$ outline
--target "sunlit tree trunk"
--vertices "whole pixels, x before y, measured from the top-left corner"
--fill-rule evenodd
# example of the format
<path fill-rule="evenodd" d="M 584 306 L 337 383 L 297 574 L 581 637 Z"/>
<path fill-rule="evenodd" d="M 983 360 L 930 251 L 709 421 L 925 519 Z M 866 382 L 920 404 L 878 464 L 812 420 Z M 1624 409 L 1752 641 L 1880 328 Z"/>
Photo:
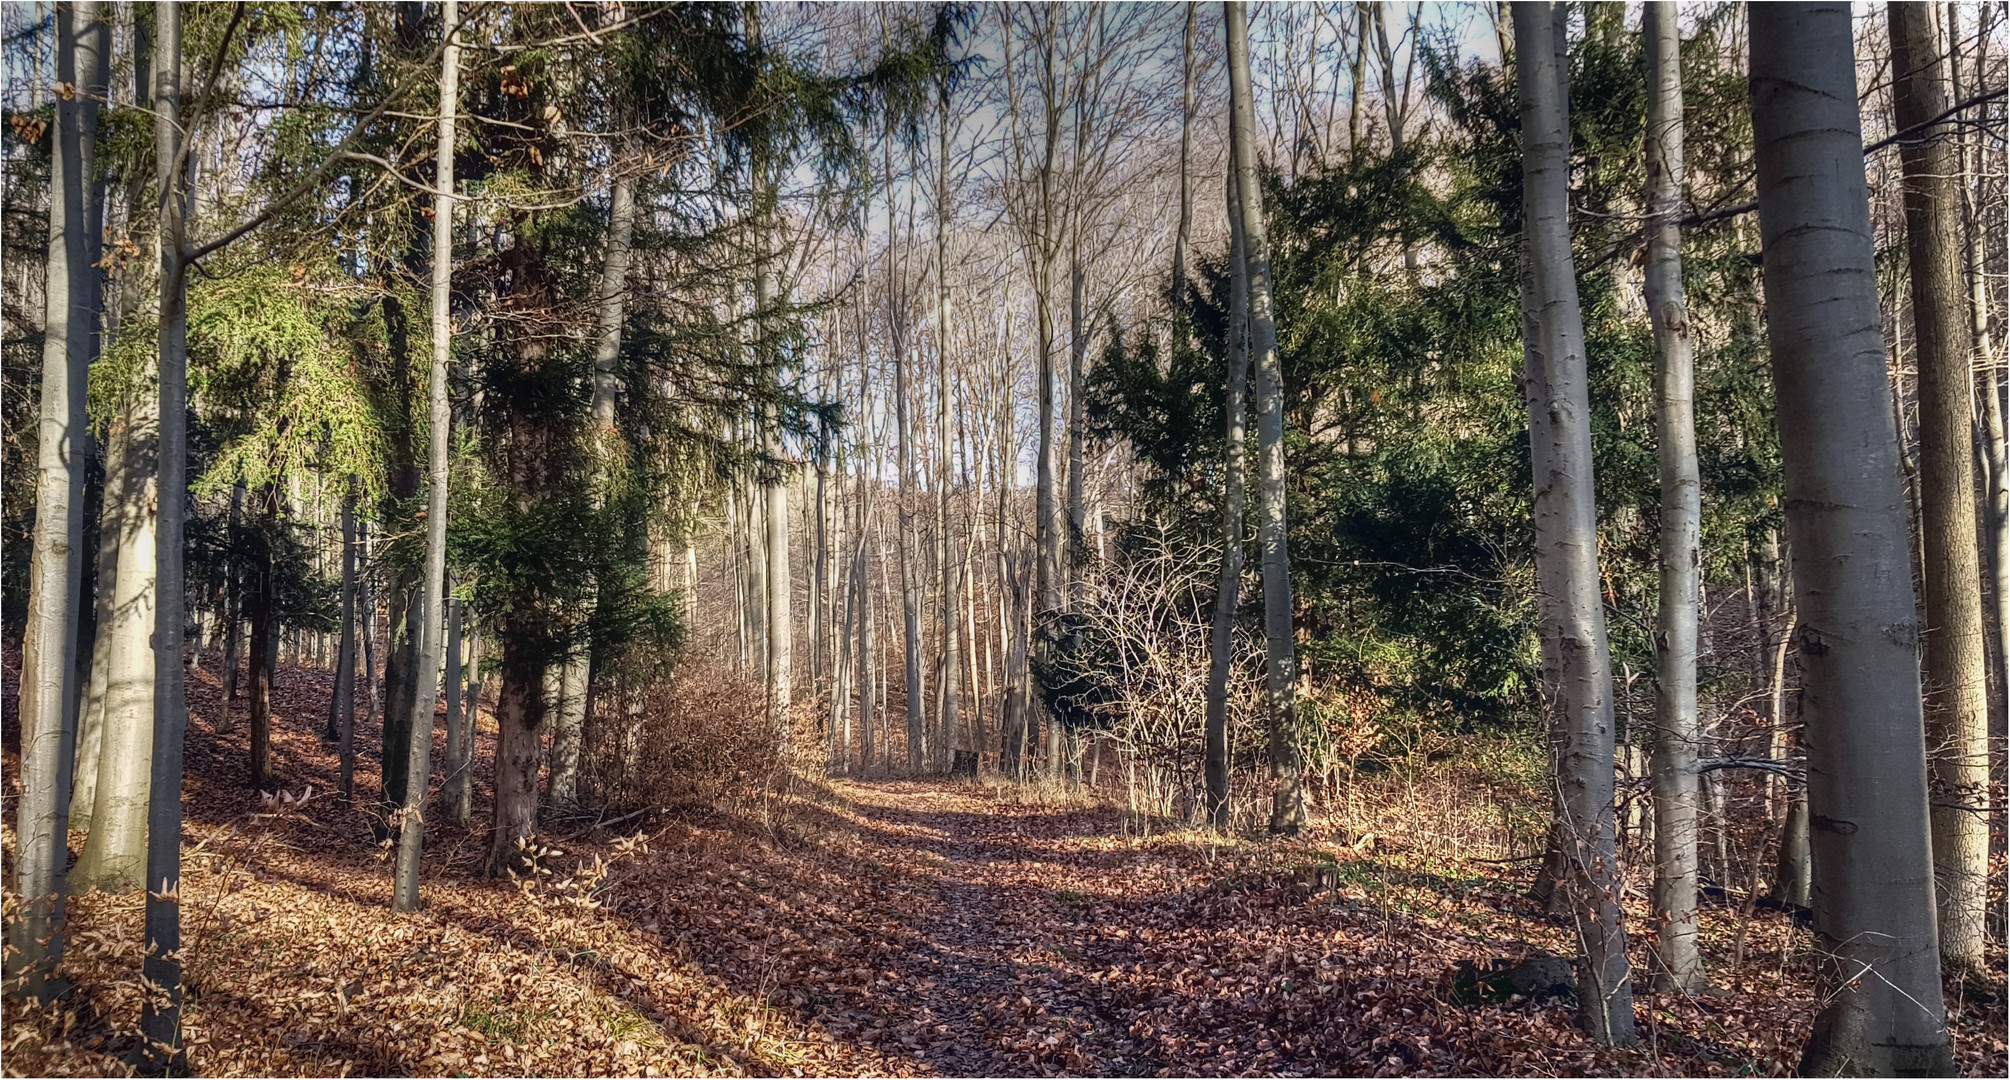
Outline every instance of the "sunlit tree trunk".
<path fill-rule="evenodd" d="M 1513 4 L 1524 177 L 1524 224 L 1539 344 L 1540 392 L 1531 391 L 1532 428 L 1548 438 L 1534 459 L 1546 468 L 1534 481 L 1549 497 L 1537 497 L 1537 516 L 1550 515 L 1550 523 L 1538 522 L 1536 560 L 1553 568 L 1537 577 L 1559 591 L 1538 596 L 1541 633 L 1555 640 L 1559 667 L 1553 704 L 1558 735 L 1557 782 L 1561 793 L 1563 846 L 1577 911 L 1582 954 L 1578 984 L 1589 1031 L 1602 1044 L 1628 1044 L 1635 1037 L 1630 977 L 1620 910 L 1613 799 L 1615 736 L 1609 657 L 1599 585 L 1588 382 L 1569 221 L 1569 139 L 1558 69 L 1561 8 L 1546 1 Z"/>
<path fill-rule="evenodd" d="M 23 977 L 19 992 L 40 997 L 61 956 L 69 785 L 79 698 L 76 620 L 82 580 L 83 494 L 91 443 L 86 425 L 85 388 L 96 311 L 88 305 L 91 289 L 85 205 L 93 173 L 97 107 L 85 91 L 57 101 L 51 161 L 45 323 L 37 436 L 36 506 L 18 708 L 21 729 L 20 792 L 16 820 L 15 888 L 23 904 L 11 927 L 8 975 Z M 57 4 L 57 80 L 95 93 L 102 83 L 103 31 L 95 2 Z"/>
<path fill-rule="evenodd" d="M 1804 1074 L 1949 1075 L 1954 1068 L 1942 1002 L 1935 927 L 1915 608 L 1895 429 L 1890 414 L 1860 123 L 1850 7 L 1832 3 L 1783 3 L 1750 7 L 1750 78 L 1769 341 L 1775 388 L 1807 714 L 1808 788 L 1818 1012 L 1801 1067 Z"/>
<path fill-rule="evenodd" d="M 448 376 L 452 360 L 451 287 L 453 264 L 454 159 L 459 57 L 457 0 L 445 0 L 442 11 L 442 52 L 432 231 L 430 329 L 432 360 L 429 375 L 429 438 L 425 559 L 422 582 L 416 601 L 418 632 L 407 780 L 394 885 L 393 910 L 404 912 L 421 908 L 420 871 L 424 832 L 422 814 L 428 795 L 442 647 L 442 606 L 445 589 L 449 467 L 452 413 L 448 395 Z"/>
<path fill-rule="evenodd" d="M 152 710 L 156 658 L 149 642 L 154 631 L 157 489 L 158 397 L 142 393 L 126 404 L 111 435 L 115 445 L 123 442 L 121 476 L 107 482 L 107 496 L 117 494 L 124 510 L 117 517 L 119 562 L 113 577 L 113 621 L 102 723 L 102 751 L 96 764 L 89 838 L 69 881 L 73 890 L 97 888 L 118 893 L 136 889 L 145 883 L 147 822 L 154 736 Z"/>
<path fill-rule="evenodd" d="M 1266 682 L 1270 772 L 1274 787 L 1269 829 L 1275 834 L 1294 835 L 1305 825 L 1306 816 L 1298 747 L 1295 644 L 1286 515 L 1283 382 L 1277 346 L 1267 234 L 1256 158 L 1254 113 L 1246 16 L 1242 2 L 1224 3 L 1234 125 L 1233 155 L 1248 284 L 1248 349 L 1254 361 L 1258 420 L 1259 520 L 1267 658 Z"/>
<path fill-rule="evenodd" d="M 1944 128 L 1900 143 L 1918 379 L 1921 514 L 1920 543 L 1924 577 L 1926 727 L 1932 799 L 1931 819 L 1940 949 L 1944 964 L 1977 969 L 1983 962 L 1988 863 L 1988 702 L 1971 420 L 1972 330 L 1964 287 L 1960 151 L 1953 131 Z M 1892 44 L 1895 122 L 1901 130 L 1919 128 L 1941 115 L 1951 104 L 1935 21 L 1938 5 L 1901 3 L 1887 6 Z"/>
<path fill-rule="evenodd" d="M 1695 440 L 1693 355 L 1682 275 L 1680 219 L 1685 181 L 1683 99 L 1676 6 L 1670 0 L 1645 5 L 1648 102 L 1646 150 L 1649 219 L 1646 296 L 1656 341 L 1656 388 L 1661 497 L 1659 610 L 1656 633 L 1658 710 L 1652 767 L 1654 797 L 1655 903 L 1662 980 L 1679 991 L 1694 992 L 1706 983 L 1697 941 L 1697 753 L 1700 734 L 1696 697 L 1697 627 L 1700 583 L 1700 477 Z"/>

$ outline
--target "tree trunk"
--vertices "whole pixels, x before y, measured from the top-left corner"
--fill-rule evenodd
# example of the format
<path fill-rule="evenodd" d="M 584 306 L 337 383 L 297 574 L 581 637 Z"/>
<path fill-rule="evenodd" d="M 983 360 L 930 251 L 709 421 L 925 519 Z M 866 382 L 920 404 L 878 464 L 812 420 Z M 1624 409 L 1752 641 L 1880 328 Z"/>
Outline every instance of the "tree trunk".
<path fill-rule="evenodd" d="M 570 812 L 578 807 L 578 779 L 591 657 L 580 654 L 563 660 L 547 668 L 543 681 L 548 715 L 552 722 L 545 799 L 546 814 Z"/>
<path fill-rule="evenodd" d="M 142 998 L 141 1025 L 146 1057 L 161 1072 L 183 1059 L 180 1020 L 182 994 L 179 890 L 184 736 L 187 718 L 184 670 L 180 662 L 184 619 L 184 569 L 186 465 L 186 275 L 184 217 L 186 203 L 178 168 L 182 36 L 177 0 L 162 0 L 154 6 L 156 24 L 153 59 L 157 175 L 160 179 L 160 288 L 158 356 L 160 433 L 157 483 L 156 598 L 153 644 L 155 655 L 152 774 L 149 793 L 147 866 L 142 975 L 155 990 Z"/>
<path fill-rule="evenodd" d="M 1069 360 L 1067 515 L 1068 527 L 1065 543 L 1067 558 L 1067 603 L 1071 609 L 1080 603 L 1087 555 L 1084 545 L 1087 526 L 1084 492 L 1085 365 L 1090 329 L 1085 309 L 1086 269 L 1080 250 L 1080 225 L 1078 221 L 1071 243 L 1070 260 Z"/>
<path fill-rule="evenodd" d="M 1259 525 L 1267 651 L 1266 685 L 1270 775 L 1275 788 L 1269 826 L 1273 834 L 1294 835 L 1305 825 L 1306 813 L 1300 771 L 1297 724 L 1295 643 L 1286 518 L 1283 382 L 1274 321 L 1270 263 L 1255 145 L 1255 128 L 1246 18 L 1242 2 L 1224 4 L 1235 128 L 1233 150 L 1249 298 L 1249 351 L 1254 359 L 1258 419 Z"/>
<path fill-rule="evenodd" d="M 922 774 L 927 764 L 922 674 L 919 580 L 921 570 L 914 555 L 919 552 L 912 514 L 913 439 L 908 412 L 909 393 L 906 351 L 898 334 L 894 345 L 896 416 L 898 447 L 898 487 L 899 563 L 904 634 L 907 758 L 910 773 Z"/>
<path fill-rule="evenodd" d="M 249 742 L 248 782 L 255 791 L 267 792 L 273 789 L 269 750 L 271 690 L 276 655 L 274 564 L 271 550 L 279 529 L 277 509 L 279 494 L 275 485 L 267 485 L 260 495 L 262 526 L 250 600 L 251 644 L 249 662 L 250 699 L 248 704 Z"/>
<path fill-rule="evenodd" d="M 422 904 L 419 878 L 423 843 L 423 810 L 428 789 L 442 646 L 442 599 L 445 589 L 446 536 L 452 412 L 448 395 L 448 377 L 451 364 L 451 283 L 453 264 L 454 155 L 459 56 L 457 0 L 445 0 L 442 13 L 443 34 L 431 260 L 430 330 L 432 353 L 428 395 L 430 420 L 425 565 L 415 608 L 419 627 L 403 820 L 394 882 L 393 910 L 402 912 L 417 910 Z"/>
<path fill-rule="evenodd" d="M 959 724 L 961 680 L 958 622 L 959 586 L 951 492 L 952 486 L 953 448 L 949 425 L 951 368 L 950 363 L 951 310 L 947 275 L 948 259 L 950 129 L 949 86 L 946 73 L 938 82 L 940 121 L 938 132 L 938 166 L 936 174 L 936 261 L 937 271 L 936 320 L 938 363 L 936 417 L 937 439 L 937 560 L 941 586 L 942 671 L 940 684 L 939 744 L 945 757 L 963 746 Z"/>
<path fill-rule="evenodd" d="M 1782 828 L 1775 875 L 1770 897 L 1783 904 L 1805 909 L 1811 906 L 1810 894 L 1811 876 L 1809 813 L 1805 786 L 1795 788 L 1789 797 L 1787 814 Z"/>
<path fill-rule="evenodd" d="M 465 818 L 458 812 L 462 802 L 462 790 L 468 785 L 470 766 L 462 707 L 463 701 L 462 629 L 463 605 L 458 598 L 447 600 L 444 689 L 446 697 L 446 730 L 445 779 L 441 801 L 457 824 L 465 824 Z"/>
<path fill-rule="evenodd" d="M 241 478 L 233 486 L 228 522 L 230 547 L 226 556 L 224 615 L 226 623 L 222 668 L 223 688 L 214 732 L 220 735 L 232 731 L 231 707 L 235 702 L 239 688 L 238 669 L 243 653 L 243 560 L 236 547 L 242 532 L 243 503 L 246 492 L 245 484 Z"/>
<path fill-rule="evenodd" d="M 377 668 L 376 599 L 369 570 L 363 569 L 358 574 L 359 600 L 359 627 L 361 671 L 365 686 L 366 706 L 365 727 L 376 725 L 381 716 L 382 690 Z M 355 756 L 352 730 L 351 744 L 341 761 L 342 789 L 345 801 L 353 803 Z M 372 562 L 372 546 L 369 524 L 365 521 L 358 524 L 362 559 L 366 567 Z"/>
<path fill-rule="evenodd" d="M 418 584 L 408 570 L 392 569 L 387 609 L 383 688 L 380 718 L 381 811 L 387 818 L 404 805 L 408 783 L 412 712 L 415 695 L 417 638 L 419 633 L 417 605 Z"/>
<path fill-rule="evenodd" d="M 1963 282 L 1961 159 L 1954 131 L 1943 129 L 1900 144 L 1918 375 L 1921 511 L 1920 540 L 1924 577 L 1926 727 L 1932 799 L 1931 821 L 1940 951 L 1946 965 L 1978 970 L 1983 961 L 1988 863 L 1988 708 L 1971 421 L 1972 329 Z M 1887 7 L 1892 44 L 1895 122 L 1902 130 L 1919 128 L 1947 111 L 1949 99 L 1935 24 L 1937 4 L 1895 4 Z"/>
<path fill-rule="evenodd" d="M 1655 868 L 1654 902 L 1662 969 L 1657 979 L 1671 989 L 1693 994 L 1707 984 L 1697 940 L 1697 754 L 1700 735 L 1696 695 L 1697 632 L 1700 579 L 1700 477 L 1695 436 L 1693 357 L 1683 283 L 1679 218 L 1683 206 L 1684 163 L 1683 95 L 1676 7 L 1668 0 L 1645 5 L 1648 99 L 1646 145 L 1649 221 L 1646 295 L 1655 336 L 1661 502 L 1659 612 L 1657 622 L 1657 723 L 1653 752 Z"/>
<path fill-rule="evenodd" d="M 96 311 L 89 303 L 93 270 L 89 265 L 86 199 L 93 173 L 97 107 L 85 92 L 58 102 L 51 164 L 45 326 L 37 436 L 36 508 L 18 706 L 21 735 L 21 785 L 16 820 L 15 889 L 23 903 L 11 928 L 8 976 L 23 978 L 19 992 L 41 998 L 61 957 L 68 804 L 78 701 L 76 613 L 82 581 L 83 498 L 90 444 L 85 409 L 85 392 Z M 57 4 L 57 79 L 95 92 L 102 83 L 103 36 L 96 3 L 86 1 Z"/>
<path fill-rule="evenodd" d="M 1226 341 L 1227 367 L 1225 392 L 1224 495 L 1221 530 L 1223 553 L 1210 637 L 1210 664 L 1204 723 L 1206 813 L 1211 826 L 1222 831 L 1230 825 L 1227 693 L 1234 652 L 1233 633 L 1240 597 L 1245 549 L 1246 426 L 1248 278 L 1241 200 L 1238 193 L 1236 169 L 1229 169 L 1227 179 L 1231 288 Z M 1231 142 L 1236 137 L 1234 113 L 1230 114 Z"/>
<path fill-rule="evenodd" d="M 1630 975 L 1618 902 L 1620 881 L 1615 851 L 1613 793 L 1615 739 L 1609 656 L 1599 584 L 1588 380 L 1568 216 L 1569 142 L 1559 70 L 1562 8 L 1546 2 L 1523 2 L 1513 6 L 1524 175 L 1524 222 L 1537 322 L 1541 385 L 1530 401 L 1539 411 L 1547 444 L 1534 456 L 1548 468 L 1535 479 L 1549 497 L 1537 499 L 1538 523 L 1536 559 L 1559 590 L 1537 598 L 1542 634 L 1553 639 L 1559 664 L 1554 706 L 1559 735 L 1558 783 L 1563 811 L 1562 832 L 1582 946 L 1579 980 L 1589 1031 L 1601 1044 L 1630 1045 L 1634 1036 Z"/>
<path fill-rule="evenodd" d="M 339 745 L 343 739 L 345 725 L 353 723 L 353 708 L 357 584 L 354 551 L 354 496 L 345 494 L 340 512 L 341 546 L 340 625 L 334 674 L 334 686 L 324 738 Z"/>
<path fill-rule="evenodd" d="M 769 722 L 786 746 L 791 736 L 793 637 L 793 595 L 789 549 L 786 475 L 777 463 L 774 475 L 762 482 L 765 510 L 767 571 L 766 668 Z M 770 453 L 779 458 L 783 451 L 779 432 L 773 429 L 779 418 L 771 418 L 768 437 Z"/>
<path fill-rule="evenodd" d="M 537 654 L 538 627 L 511 623 L 502 630 L 501 684 L 494 711 L 499 729 L 494 772 L 494 800 L 493 823 L 487 869 L 492 876 L 519 865 L 516 842 L 535 833 L 537 817 L 537 775 L 541 753 L 541 727 L 546 709 L 542 688 L 546 667 Z"/>
<path fill-rule="evenodd" d="M 118 517 L 120 565 L 115 569 L 114 611 L 102 729 L 103 741 L 94 784 L 90 834 L 71 879 L 73 889 L 97 888 L 110 892 L 125 892 L 145 885 L 147 820 L 153 749 L 152 701 L 156 659 L 149 643 L 154 630 L 158 435 L 158 398 L 144 394 L 128 402 L 112 435 L 114 446 L 123 443 L 121 476 L 107 487 L 125 504 Z"/>
<path fill-rule="evenodd" d="M 339 793 L 345 806 L 353 804 L 354 739 L 355 727 L 355 684 L 358 628 L 357 609 L 359 601 L 367 601 L 367 594 L 363 593 L 357 566 L 355 499 L 353 491 L 345 496 L 341 511 L 343 584 L 341 638 L 335 684 L 337 734 L 339 765 Z"/>
<path fill-rule="evenodd" d="M 1196 110 L 1196 75 L 1195 52 L 1197 33 L 1198 0 L 1188 0 L 1182 40 L 1182 102 L 1179 171 L 1180 208 L 1173 255 L 1173 294 L 1175 307 L 1183 306 L 1187 296 L 1187 251 L 1192 225 L 1192 197 L 1190 171 L 1193 120 Z M 1231 222 L 1235 211 L 1231 206 Z"/>
<path fill-rule="evenodd" d="M 479 726 L 479 698 L 485 680 L 483 675 L 484 637 L 477 631 L 469 635 L 464 704 L 465 715 L 460 752 L 463 774 L 452 812 L 455 822 L 465 825 L 472 819 L 473 771 L 477 755 Z"/>
<path fill-rule="evenodd" d="M 141 501 L 151 491 L 152 459 L 143 465 L 133 462 L 130 411 L 135 402 L 127 402 L 112 419 L 106 434 L 105 475 L 101 499 L 92 657 L 89 679 L 80 705 L 68 829 L 89 831 L 92 827 L 111 663 L 120 613 L 115 600 L 121 539 L 137 513 L 143 510 L 148 516 L 147 549 L 138 556 L 147 569 L 148 609 L 135 615 L 142 627 L 139 648 L 147 651 L 151 625 L 152 509 Z M 150 736 L 150 687 L 141 697 L 140 710 Z"/>
<path fill-rule="evenodd" d="M 1867 186 L 1864 171 L 1850 8 L 1795 2 L 1750 8 L 1750 72 L 1768 331 L 1775 385 L 1807 714 L 1808 790 L 1818 1000 L 1824 1002 L 1800 1066 L 1804 1074 L 1947 1075 L 1954 1068 L 1942 1003 L 1935 929 L 1915 610 L 1895 428 L 1889 418 Z"/>

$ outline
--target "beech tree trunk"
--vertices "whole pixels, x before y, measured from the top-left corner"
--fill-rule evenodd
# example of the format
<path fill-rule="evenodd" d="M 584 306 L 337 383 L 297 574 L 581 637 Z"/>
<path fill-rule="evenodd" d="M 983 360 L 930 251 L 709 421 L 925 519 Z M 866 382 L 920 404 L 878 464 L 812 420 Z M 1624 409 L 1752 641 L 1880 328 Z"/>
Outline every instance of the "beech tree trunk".
<path fill-rule="evenodd" d="M 1517 2 L 1513 7 L 1524 176 L 1524 226 L 1533 291 L 1541 383 L 1530 392 L 1532 434 L 1546 437 L 1535 458 L 1547 471 L 1538 473 L 1537 528 L 1538 579 L 1557 588 L 1538 596 L 1540 632 L 1554 641 L 1559 668 L 1553 703 L 1558 742 L 1557 779 L 1563 813 L 1561 835 L 1581 941 L 1580 994 L 1590 1034 L 1601 1043 L 1625 1046 L 1635 1038 L 1630 973 L 1621 918 L 1613 799 L 1615 736 L 1609 657 L 1599 582 L 1588 382 L 1569 221 L 1569 138 L 1559 71 L 1562 8 L 1547 2 Z"/>
<path fill-rule="evenodd" d="M 1236 169 L 1230 168 L 1227 177 L 1227 216 L 1230 232 L 1229 268 L 1232 281 L 1226 345 L 1227 367 L 1225 393 L 1224 492 L 1221 529 L 1223 552 L 1210 636 L 1210 664 L 1204 720 L 1205 786 L 1208 820 L 1214 829 L 1227 830 L 1230 816 L 1229 795 L 1230 771 L 1227 723 L 1227 690 L 1233 659 L 1233 629 L 1239 606 L 1245 550 L 1246 452 L 1248 344 L 1248 270 Z M 1230 112 L 1231 142 L 1236 138 L 1236 116 Z"/>
<path fill-rule="evenodd" d="M 111 434 L 121 474 L 108 477 L 107 496 L 117 495 L 121 509 L 117 516 L 119 562 L 112 579 L 112 639 L 106 671 L 106 691 L 101 723 L 102 749 L 96 764 L 89 838 L 71 876 L 71 889 L 98 888 L 112 893 L 139 889 L 146 881 L 146 836 L 154 737 L 152 707 L 156 660 L 149 642 L 154 631 L 158 433 L 158 397 L 142 393 L 126 404 Z"/>
<path fill-rule="evenodd" d="M 93 173 L 97 106 L 82 92 L 57 102 L 51 161 L 45 321 L 37 436 L 36 514 L 29 574 L 29 599 L 18 702 L 21 742 L 15 888 L 23 903 L 10 931 L 9 977 L 21 977 L 20 992 L 41 998 L 61 956 L 69 786 L 79 697 L 76 620 L 82 577 L 84 487 L 90 450 L 84 396 L 96 311 L 88 302 L 93 271 L 87 245 L 87 200 Z M 102 84 L 103 35 L 96 2 L 57 4 L 57 80 L 96 91 Z"/>
<path fill-rule="evenodd" d="M 1649 219 L 1646 296 L 1656 342 L 1656 387 L 1661 498 L 1659 611 L 1656 630 L 1658 710 L 1653 756 L 1655 876 L 1654 897 L 1662 969 L 1657 980 L 1686 994 L 1700 990 L 1707 982 L 1697 941 L 1697 756 L 1700 734 L 1696 695 L 1697 630 L 1701 575 L 1700 536 L 1700 476 L 1695 435 L 1693 357 L 1683 282 L 1679 220 L 1683 206 L 1684 150 L 1683 97 L 1676 5 L 1670 0 L 1645 5 L 1648 102 L 1646 150 Z"/>
<path fill-rule="evenodd" d="M 185 195 L 179 170 L 181 29 L 178 0 L 156 2 L 153 62 L 157 176 L 160 183 L 160 288 L 158 356 L 160 431 L 156 490 L 161 493 L 156 520 L 156 599 L 153 645 L 155 656 L 152 773 L 149 794 L 147 866 L 142 975 L 157 991 L 143 997 L 140 1025 L 147 1058 L 154 1068 L 164 1071 L 183 1057 L 180 1020 L 182 994 L 179 890 L 184 736 L 187 718 L 184 669 L 181 660 L 185 597 L 184 558 L 187 476 L 186 284 Z"/>
<path fill-rule="evenodd" d="M 1900 143 L 1918 379 L 1921 514 L 1919 539 L 1924 570 L 1926 734 L 1929 751 L 1931 818 L 1940 952 L 1945 965 L 1979 970 L 1986 942 L 1988 851 L 1988 705 L 1971 411 L 1972 329 L 1963 275 L 1961 160 L 1955 130 L 1933 128 Z M 1942 114 L 1951 104 L 1936 24 L 1937 4 L 1895 4 L 1887 6 L 1892 44 L 1895 122 L 1900 129 L 1918 128 Z"/>
<path fill-rule="evenodd" d="M 1249 351 L 1254 359 L 1258 419 L 1259 525 L 1267 651 L 1266 689 L 1270 773 L 1274 788 L 1269 828 L 1273 834 L 1296 835 L 1307 821 L 1298 748 L 1295 645 L 1287 533 L 1283 438 L 1283 384 L 1276 338 L 1267 237 L 1256 157 L 1254 112 L 1246 16 L 1242 2 L 1224 3 L 1234 125 L 1233 155 L 1247 278 Z"/>
<path fill-rule="evenodd" d="M 1849 5 L 1817 2 L 1755 5 L 1750 9 L 1750 73 L 1766 300 L 1804 678 L 1813 908 L 1819 1012 L 1800 1068 L 1804 1074 L 1947 1075 L 1954 1070 L 1942 999 L 1934 916 L 1925 747 L 1922 732 L 1918 638 L 1896 432 L 1889 411 Z"/>
<path fill-rule="evenodd" d="M 457 0 L 445 0 L 442 10 L 442 52 L 431 259 L 430 330 L 432 353 L 428 395 L 430 420 L 425 560 L 422 583 L 414 605 L 419 629 L 403 819 L 394 883 L 393 910 L 403 912 L 422 907 L 419 876 L 423 843 L 423 811 L 429 787 L 431 754 L 442 647 L 442 600 L 445 589 L 446 538 L 452 413 L 448 395 L 448 376 L 451 363 L 451 283 L 453 264 L 454 155 L 459 61 Z"/>

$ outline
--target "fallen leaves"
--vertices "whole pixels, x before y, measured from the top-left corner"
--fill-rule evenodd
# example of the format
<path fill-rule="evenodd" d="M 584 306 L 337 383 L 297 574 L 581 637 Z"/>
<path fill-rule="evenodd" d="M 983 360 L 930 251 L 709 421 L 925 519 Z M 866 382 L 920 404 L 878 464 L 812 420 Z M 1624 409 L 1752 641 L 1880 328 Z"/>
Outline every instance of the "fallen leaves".
<path fill-rule="evenodd" d="M 390 914 L 390 867 L 375 858 L 375 739 L 359 731 L 358 808 L 325 795 L 337 765 L 315 730 L 326 709 L 326 673 L 284 668 L 276 682 L 273 754 L 287 788 L 264 797 L 243 787 L 243 729 L 217 736 L 214 678 L 196 678 L 185 840 L 186 1036 L 192 1069 L 211 1075 L 831 1075 L 1241 1075 L 1784 1074 L 1792 1070 L 1811 1015 L 1804 933 L 1777 913 L 1754 918 L 1743 970 L 1724 970 L 1737 911 L 1707 906 L 1701 930 L 1724 992 L 1717 996 L 1639 995 L 1643 1045 L 1621 1052 L 1592 1046 L 1557 1001 L 1452 1004 L 1458 966 L 1570 949 L 1567 926 L 1528 905 L 1500 867 L 1444 855 L 1427 862 L 1388 824 L 1380 852 L 1333 832 L 1286 844 L 1187 832 L 1128 837 L 1116 811 L 945 782 L 771 780 L 760 799 L 722 800 L 583 836 L 534 840 L 519 880 L 482 880 L 483 829 L 430 823 L 423 912 Z M 140 895 L 73 897 L 65 971 L 78 991 L 60 1008 L 7 1005 L 6 1072 L 118 1076 L 137 1035 Z M 1959 1061 L 1974 1076 L 2004 1073 L 2002 984 L 1956 992 Z"/>

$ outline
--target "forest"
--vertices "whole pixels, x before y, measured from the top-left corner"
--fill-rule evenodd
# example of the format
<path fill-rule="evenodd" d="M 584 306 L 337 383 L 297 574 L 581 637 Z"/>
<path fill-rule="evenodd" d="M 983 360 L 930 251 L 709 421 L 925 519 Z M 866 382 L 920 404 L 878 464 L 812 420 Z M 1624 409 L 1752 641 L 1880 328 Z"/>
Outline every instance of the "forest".
<path fill-rule="evenodd" d="M 9 1076 L 1355 1075 L 2001 1076 L 2010 1071 L 2005 816 L 2010 677 L 2010 2 L 671 2 L 667 0 L 34 0 L 0 5 L 0 656 L 4 654 L 4 938 L 0 1071 Z"/>

